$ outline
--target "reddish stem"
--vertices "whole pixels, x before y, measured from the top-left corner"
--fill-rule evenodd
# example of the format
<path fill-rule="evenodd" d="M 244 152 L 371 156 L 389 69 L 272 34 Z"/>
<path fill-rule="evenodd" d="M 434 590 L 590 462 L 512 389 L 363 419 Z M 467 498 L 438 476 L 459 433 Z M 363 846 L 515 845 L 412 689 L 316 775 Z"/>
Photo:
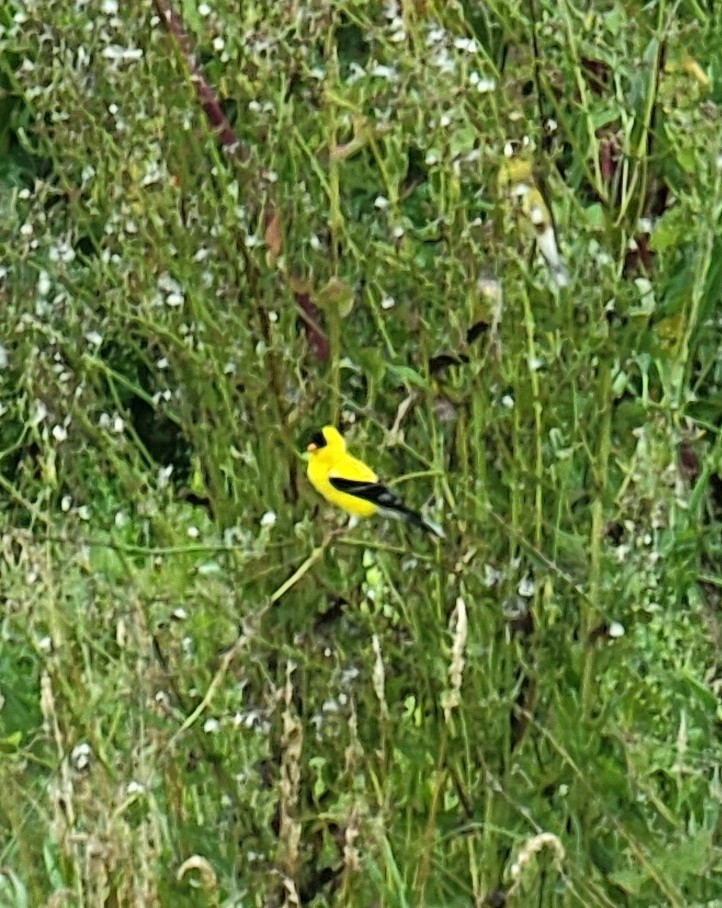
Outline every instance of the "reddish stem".
<path fill-rule="evenodd" d="M 250 157 L 239 141 L 213 90 L 204 77 L 193 52 L 191 41 L 180 15 L 173 10 L 169 0 L 154 0 L 155 7 L 182 56 L 207 120 L 221 148 L 231 152 L 239 151 L 244 160 Z M 311 301 L 309 294 L 293 291 L 294 298 L 301 315 L 301 319 L 308 343 L 318 361 L 326 361 L 329 353 L 327 340 L 320 326 L 319 312 Z M 266 225 L 274 216 L 274 211 L 269 207 L 265 213 L 264 221 Z"/>
<path fill-rule="evenodd" d="M 189 37 L 181 18 L 172 8 L 168 0 L 153 0 L 161 18 L 180 51 L 188 69 L 198 97 L 210 125 L 221 147 L 226 148 L 241 147 L 231 125 L 213 91 L 205 79 L 195 58 Z"/>

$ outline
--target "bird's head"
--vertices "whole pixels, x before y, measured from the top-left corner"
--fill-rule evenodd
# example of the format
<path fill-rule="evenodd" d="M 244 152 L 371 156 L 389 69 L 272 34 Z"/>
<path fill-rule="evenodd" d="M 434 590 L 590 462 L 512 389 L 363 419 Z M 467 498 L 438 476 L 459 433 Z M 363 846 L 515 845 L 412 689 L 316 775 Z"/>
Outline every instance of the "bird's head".
<path fill-rule="evenodd" d="M 307 450 L 312 457 L 317 456 L 327 456 L 331 454 L 337 454 L 344 451 L 346 447 L 344 439 L 335 427 L 331 426 L 326 426 L 314 433 L 311 437 L 307 446 Z"/>
<path fill-rule="evenodd" d="M 533 184 L 534 180 L 532 164 L 531 160 L 525 157 L 512 157 L 503 159 L 498 174 L 498 185 L 500 190 L 504 192 L 510 192 L 520 184 Z"/>

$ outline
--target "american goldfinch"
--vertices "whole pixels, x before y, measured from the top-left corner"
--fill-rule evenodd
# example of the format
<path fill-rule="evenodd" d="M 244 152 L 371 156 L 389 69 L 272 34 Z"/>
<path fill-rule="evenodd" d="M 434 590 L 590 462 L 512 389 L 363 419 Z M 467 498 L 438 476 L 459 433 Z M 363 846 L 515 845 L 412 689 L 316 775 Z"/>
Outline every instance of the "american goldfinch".
<path fill-rule="evenodd" d="M 507 197 L 515 214 L 521 222 L 530 225 L 533 229 L 537 247 L 548 267 L 555 284 L 559 287 L 567 286 L 569 282 L 568 273 L 559 251 L 550 211 L 534 179 L 531 162 L 523 158 L 506 158 L 501 165 L 498 177 L 499 188 Z"/>
<path fill-rule="evenodd" d="M 356 517 L 369 517 L 377 513 L 383 516 L 406 521 L 443 538 L 442 530 L 405 505 L 395 493 L 379 482 L 377 474 L 368 466 L 347 452 L 345 440 L 334 426 L 326 426 L 311 437 L 307 450 L 309 454 L 307 475 L 314 488 L 329 502 Z"/>

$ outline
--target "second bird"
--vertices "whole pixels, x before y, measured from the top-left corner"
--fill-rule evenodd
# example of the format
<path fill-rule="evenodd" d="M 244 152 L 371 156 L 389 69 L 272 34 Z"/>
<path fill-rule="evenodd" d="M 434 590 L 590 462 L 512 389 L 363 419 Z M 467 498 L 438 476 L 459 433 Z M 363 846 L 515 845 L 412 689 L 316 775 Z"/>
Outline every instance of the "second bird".
<path fill-rule="evenodd" d="M 396 494 L 380 482 L 376 473 L 367 465 L 347 452 L 345 440 L 334 426 L 326 426 L 313 435 L 307 447 L 309 456 L 307 476 L 312 485 L 325 499 L 353 516 L 368 517 L 376 514 L 406 521 L 442 538 L 444 534 L 439 528 L 405 505 Z"/>

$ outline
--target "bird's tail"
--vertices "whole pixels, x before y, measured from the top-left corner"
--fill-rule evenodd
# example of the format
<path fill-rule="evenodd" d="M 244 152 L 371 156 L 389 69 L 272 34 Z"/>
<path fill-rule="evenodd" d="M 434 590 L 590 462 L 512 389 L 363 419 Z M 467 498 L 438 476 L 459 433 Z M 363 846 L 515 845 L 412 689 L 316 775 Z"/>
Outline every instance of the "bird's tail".
<path fill-rule="evenodd" d="M 407 522 L 424 530 L 441 539 L 445 539 L 445 534 L 442 528 L 437 524 L 425 518 L 421 514 L 404 506 L 398 509 L 398 516 Z"/>

